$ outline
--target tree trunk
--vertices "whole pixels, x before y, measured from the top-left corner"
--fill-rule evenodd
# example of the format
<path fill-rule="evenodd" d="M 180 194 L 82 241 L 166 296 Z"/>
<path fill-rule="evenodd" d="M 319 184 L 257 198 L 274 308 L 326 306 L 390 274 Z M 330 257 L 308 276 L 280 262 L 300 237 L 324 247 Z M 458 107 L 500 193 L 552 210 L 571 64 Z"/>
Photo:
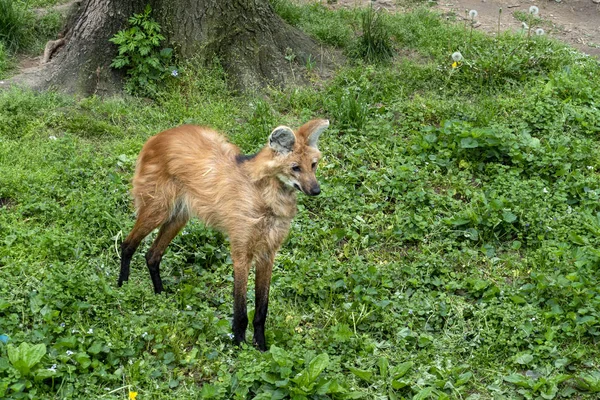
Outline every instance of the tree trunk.
<path fill-rule="evenodd" d="M 163 28 L 162 32 L 167 38 L 165 46 L 172 45 L 183 58 L 198 54 L 208 62 L 217 56 L 237 88 L 250 89 L 270 84 L 280 85 L 288 83 L 299 76 L 291 70 L 289 56 L 293 55 L 296 63 L 304 65 L 310 54 L 316 60 L 319 53 L 318 45 L 300 31 L 286 24 L 272 9 L 267 0 L 83 0 L 74 4 L 77 8 L 67 28 L 65 45 L 59 48 L 49 63 L 30 74 L 15 79 L 40 89 L 55 88 L 73 93 L 91 94 L 98 93 L 103 94 L 115 92 L 121 86 L 123 74 L 108 67 L 117 53 L 117 47 L 108 41 L 116 32 L 126 27 L 128 18 L 135 13 L 141 13 L 148 2 L 153 8 L 152 16 Z"/>

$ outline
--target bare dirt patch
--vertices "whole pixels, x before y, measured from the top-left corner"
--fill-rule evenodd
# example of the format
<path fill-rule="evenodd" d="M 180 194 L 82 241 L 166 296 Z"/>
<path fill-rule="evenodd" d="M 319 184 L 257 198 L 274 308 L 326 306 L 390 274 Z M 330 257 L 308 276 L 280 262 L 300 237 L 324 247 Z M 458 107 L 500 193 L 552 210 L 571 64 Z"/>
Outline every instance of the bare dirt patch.
<path fill-rule="evenodd" d="M 538 7 L 540 11 L 538 16 L 543 20 L 541 26 L 550 36 L 566 42 L 583 52 L 600 58 L 600 0 L 444 0 L 440 0 L 432 7 L 447 15 L 453 15 L 459 20 L 465 18 L 465 12 L 474 9 L 479 13 L 475 21 L 477 29 L 493 34 L 497 34 L 499 9 L 503 8 L 500 23 L 500 31 L 508 30 L 517 31 L 522 29 L 522 22 L 514 16 L 515 11 L 528 12 L 530 6 L 534 5 Z M 415 3 L 399 0 L 339 0 L 327 6 L 334 8 L 341 7 L 347 8 L 356 7 L 365 7 L 372 3 L 375 6 L 392 12 L 405 10 L 415 6 Z"/>
<path fill-rule="evenodd" d="M 500 31 L 511 30 L 516 31 L 522 29 L 522 22 L 515 17 L 515 12 L 520 11 L 528 14 L 530 6 L 536 5 L 539 9 L 539 16 L 542 20 L 541 26 L 550 36 L 570 44 L 585 53 L 600 57 L 600 4 L 596 4 L 593 0 L 564 0 L 560 2 L 553 0 L 536 1 L 516 0 L 449 0 L 439 2 L 436 8 L 445 13 L 454 13 L 459 18 L 465 18 L 465 10 L 475 9 L 478 13 L 475 23 L 481 23 L 477 28 L 496 35 L 498 27 L 499 8 L 502 8 L 502 14 L 500 18 Z"/>

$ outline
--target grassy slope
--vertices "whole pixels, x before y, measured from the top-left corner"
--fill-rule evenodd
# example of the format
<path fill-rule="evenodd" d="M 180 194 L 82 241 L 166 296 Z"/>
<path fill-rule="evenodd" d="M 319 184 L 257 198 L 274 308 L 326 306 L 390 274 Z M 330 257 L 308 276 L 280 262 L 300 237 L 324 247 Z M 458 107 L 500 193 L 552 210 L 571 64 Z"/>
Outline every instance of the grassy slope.
<path fill-rule="evenodd" d="M 46 354 L 27 377 L 9 365 L 6 345 L 0 344 L 0 392 L 10 396 L 96 398 L 124 398 L 129 388 L 143 398 L 303 398 L 427 398 L 553 398 L 558 397 L 593 398 L 600 389 L 598 338 L 600 321 L 599 267 L 600 223 L 599 189 L 600 78 L 598 64 L 543 38 L 504 36 L 497 41 L 445 23 L 432 14 L 422 11 L 389 18 L 389 28 L 403 54 L 389 65 L 347 67 L 322 89 L 295 89 L 271 92 L 269 98 L 230 95 L 220 70 L 197 70 L 191 63 L 156 103 L 116 99 L 74 99 L 49 93 L 38 95 L 17 90 L 0 93 L 0 334 L 8 335 L 12 345 L 45 343 Z M 323 161 L 319 170 L 323 193 L 317 199 L 301 197 L 298 216 L 275 264 L 266 340 L 275 347 L 268 353 L 233 348 L 229 339 L 232 298 L 231 264 L 226 239 L 194 222 L 173 243 L 162 264 L 167 293 L 154 296 L 141 252 L 134 257 L 131 283 L 120 289 L 115 286 L 119 260 L 116 249 L 135 221 L 128 192 L 136 155 L 149 135 L 184 122 L 208 124 L 222 130 L 248 153 L 260 148 L 271 128 L 283 122 L 294 126 L 311 117 L 330 117 L 333 126 L 322 136 Z M 357 21 L 353 12 L 289 7 L 280 11 L 290 20 L 325 41 L 343 46 Z M 466 59 L 454 70 L 449 54 L 459 49 Z"/>

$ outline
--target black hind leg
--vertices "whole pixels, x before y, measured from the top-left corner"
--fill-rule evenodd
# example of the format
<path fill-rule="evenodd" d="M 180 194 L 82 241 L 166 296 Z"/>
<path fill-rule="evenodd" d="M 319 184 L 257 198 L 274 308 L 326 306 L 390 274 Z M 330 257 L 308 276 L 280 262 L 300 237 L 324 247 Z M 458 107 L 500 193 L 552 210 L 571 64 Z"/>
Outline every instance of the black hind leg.
<path fill-rule="evenodd" d="M 148 207 L 139 209 L 138 217 L 132 230 L 124 241 L 121 246 L 121 264 L 118 282 L 118 286 L 121 287 L 124 281 L 128 280 L 130 272 L 130 265 L 131 259 L 136 250 L 143 239 L 166 219 L 167 215 L 166 211 L 162 213 L 154 212 Z"/>
<path fill-rule="evenodd" d="M 146 259 L 148 268 L 154 288 L 155 293 L 161 293 L 163 289 L 162 281 L 160 275 L 160 263 L 165 250 L 171 241 L 186 224 L 188 219 L 182 216 L 178 216 L 169 220 L 162 225 L 156 238 L 151 247 L 146 254 Z"/>

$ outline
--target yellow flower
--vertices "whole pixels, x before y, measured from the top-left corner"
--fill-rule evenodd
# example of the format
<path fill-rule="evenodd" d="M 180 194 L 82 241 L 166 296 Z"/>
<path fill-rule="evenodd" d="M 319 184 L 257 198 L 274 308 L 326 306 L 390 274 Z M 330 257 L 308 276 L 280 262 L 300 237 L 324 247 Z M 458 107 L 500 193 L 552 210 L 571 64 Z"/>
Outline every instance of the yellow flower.
<path fill-rule="evenodd" d="M 129 400 L 136 400 L 137 395 L 139 394 L 136 392 L 129 391 Z"/>
<path fill-rule="evenodd" d="M 453 68 L 457 68 L 458 66 L 458 62 L 454 61 L 456 62 L 453 62 L 452 67 Z"/>

